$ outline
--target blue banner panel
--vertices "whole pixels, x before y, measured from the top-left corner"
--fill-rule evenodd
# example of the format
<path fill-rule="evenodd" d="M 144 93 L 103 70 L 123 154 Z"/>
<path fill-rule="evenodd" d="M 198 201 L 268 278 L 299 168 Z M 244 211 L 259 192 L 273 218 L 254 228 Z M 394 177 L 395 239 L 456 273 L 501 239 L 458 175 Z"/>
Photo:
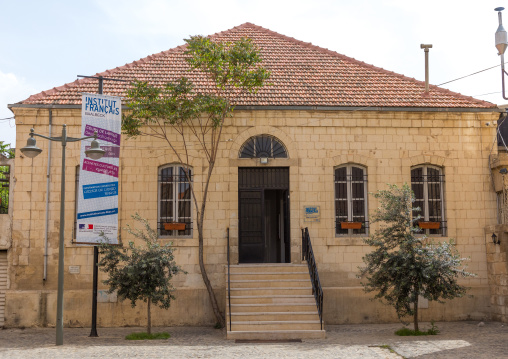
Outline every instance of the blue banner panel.
<path fill-rule="evenodd" d="M 83 185 L 83 193 L 84 199 L 90 199 L 102 197 L 113 196 L 118 196 L 118 182 L 109 182 L 107 183 L 100 183 L 87 185 Z"/>

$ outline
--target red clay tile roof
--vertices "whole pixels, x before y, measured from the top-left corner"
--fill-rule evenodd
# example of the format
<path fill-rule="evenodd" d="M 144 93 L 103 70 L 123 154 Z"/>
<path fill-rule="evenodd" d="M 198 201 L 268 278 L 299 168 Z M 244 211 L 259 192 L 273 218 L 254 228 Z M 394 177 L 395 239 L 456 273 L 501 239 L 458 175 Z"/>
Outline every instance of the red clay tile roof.
<path fill-rule="evenodd" d="M 263 60 L 263 65 L 271 71 L 270 81 L 274 85 L 265 87 L 256 94 L 243 94 L 237 105 L 256 106 L 300 106 L 393 107 L 488 108 L 496 108 L 494 104 L 469 97 L 430 85 L 430 96 L 424 96 L 424 83 L 356 60 L 329 50 L 282 35 L 250 23 L 246 23 L 232 29 L 212 35 L 211 38 L 224 41 L 234 41 L 247 36 L 259 47 Z M 107 77 L 128 80 L 141 80 L 156 84 L 162 84 L 185 75 L 194 82 L 198 91 L 210 86 L 202 72 L 196 71 L 189 72 L 184 56 L 186 44 L 98 74 Z M 97 80 L 84 78 L 31 96 L 20 104 L 81 104 L 81 92 L 97 93 Z M 123 96 L 128 83 L 105 81 L 104 94 Z"/>

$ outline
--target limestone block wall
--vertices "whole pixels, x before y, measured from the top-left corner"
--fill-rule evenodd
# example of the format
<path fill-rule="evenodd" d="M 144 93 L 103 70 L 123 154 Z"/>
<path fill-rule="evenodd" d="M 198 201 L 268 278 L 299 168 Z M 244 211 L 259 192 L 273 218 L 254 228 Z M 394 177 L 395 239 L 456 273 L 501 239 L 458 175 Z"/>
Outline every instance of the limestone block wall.
<path fill-rule="evenodd" d="M 508 261 L 507 257 L 508 245 L 508 225 L 497 225 L 490 228 L 486 232 L 485 238 L 487 253 L 487 257 L 488 275 L 490 287 L 490 302 L 492 310 L 492 319 L 497 321 L 508 322 Z M 496 233 L 497 237 L 500 241 L 500 244 L 494 244 L 491 237 L 492 233 Z"/>
<path fill-rule="evenodd" d="M 496 223 L 496 198 L 491 186 L 488 159 L 496 133 L 495 129 L 483 125 L 499 118 L 496 113 L 359 111 L 240 110 L 225 124 L 218 158 L 212 179 L 205 218 L 205 260 L 208 273 L 221 303 L 225 303 L 226 228 L 230 228 L 232 263 L 238 262 L 238 167 L 262 166 L 255 159 L 238 159 L 238 151 L 249 137 L 261 134 L 274 135 L 286 146 L 290 158 L 270 160 L 267 166 L 290 167 L 290 189 L 291 262 L 301 263 L 301 228 L 308 226 L 325 295 L 325 322 L 330 324 L 396 321 L 393 309 L 369 300 L 356 276 L 364 254 L 370 250 L 359 236 L 335 236 L 333 167 L 348 163 L 360 164 L 367 168 L 369 193 L 385 188 L 387 183 L 401 184 L 410 181 L 410 167 L 422 164 L 442 166 L 445 176 L 445 213 L 448 229 L 448 237 L 435 237 L 436 241 L 454 238 L 462 256 L 471 258 L 468 268 L 478 276 L 464 281 L 474 295 L 444 305 L 431 303 L 420 311 L 422 319 L 451 320 L 486 317 L 491 313 L 484 226 Z M 50 192 L 46 193 L 47 140 L 38 139 L 38 145 L 45 151 L 35 159 L 21 158 L 16 161 L 12 245 L 9 268 L 10 283 L 6 303 L 6 326 L 54 325 L 57 276 L 61 147 L 53 143 Z M 122 140 L 119 185 L 119 210 L 120 228 L 132 223 L 130 216 L 136 212 L 156 226 L 157 216 L 157 176 L 159 166 L 179 161 L 163 141 L 147 137 Z M 75 168 L 79 163 L 79 144 L 69 144 L 67 149 L 65 235 L 65 305 L 64 324 L 69 325 L 90 325 L 93 248 L 76 245 L 73 241 Z M 214 324 L 214 319 L 199 269 L 197 229 L 191 237 L 161 238 L 162 243 L 172 241 L 176 248 L 175 259 L 188 273 L 174 278 L 177 299 L 168 311 L 159 311 L 153 317 L 154 325 L 191 325 Z M 146 315 L 142 305 L 132 309 L 127 302 L 99 302 L 99 326 L 143 325 Z M 16 108 L 17 148 L 23 148 L 31 126 L 39 133 L 48 133 L 48 110 Z M 67 123 L 69 136 L 79 136 L 81 111 L 77 109 L 53 109 L 53 134 L 61 130 L 60 124 Z M 208 166 L 197 144 L 191 141 L 188 163 L 194 170 L 194 184 L 199 198 Z M 43 280 L 45 197 L 50 195 L 48 278 Z M 320 222 L 304 222 L 303 209 L 306 205 L 321 206 Z M 368 206 L 371 213 L 378 205 L 373 196 L 368 197 Z M 123 229 L 120 240 L 125 243 L 134 239 Z M 69 266 L 79 266 L 79 273 L 69 273 Z M 99 272 L 99 281 L 106 278 Z M 19 305 L 22 299 L 29 305 Z M 107 289 L 100 283 L 99 290 Z"/>

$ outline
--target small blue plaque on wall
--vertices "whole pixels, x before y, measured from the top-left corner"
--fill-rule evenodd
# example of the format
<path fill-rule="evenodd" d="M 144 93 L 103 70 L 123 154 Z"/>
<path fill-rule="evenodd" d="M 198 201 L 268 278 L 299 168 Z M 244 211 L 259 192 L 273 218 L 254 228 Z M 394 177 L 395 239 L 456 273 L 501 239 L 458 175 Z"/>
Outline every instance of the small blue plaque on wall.
<path fill-rule="evenodd" d="M 320 220 L 320 206 L 304 206 L 304 222 L 319 222 Z"/>

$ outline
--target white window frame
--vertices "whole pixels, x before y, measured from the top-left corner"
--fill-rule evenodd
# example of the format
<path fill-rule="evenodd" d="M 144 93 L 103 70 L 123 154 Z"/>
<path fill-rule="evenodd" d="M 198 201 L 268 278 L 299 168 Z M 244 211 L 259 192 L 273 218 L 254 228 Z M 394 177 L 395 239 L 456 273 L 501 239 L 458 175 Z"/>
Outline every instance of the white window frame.
<path fill-rule="evenodd" d="M 158 174 L 157 184 L 158 188 L 158 209 L 157 213 L 158 233 L 159 237 L 167 237 L 173 238 L 177 237 L 186 238 L 192 237 L 193 233 L 193 217 L 192 194 L 189 194 L 189 199 L 178 199 L 179 189 L 179 185 L 182 183 L 187 183 L 187 180 L 183 182 L 176 180 L 171 181 L 172 187 L 172 199 L 166 199 L 162 198 L 161 183 L 162 185 L 161 174 L 164 169 L 171 168 L 173 169 L 173 178 L 179 178 L 180 168 L 187 168 L 189 171 L 190 181 L 193 182 L 193 170 L 191 167 L 187 167 L 180 164 L 169 164 L 158 167 Z M 176 230 L 166 231 L 162 228 L 163 223 L 185 223 L 190 226 L 188 234 L 179 234 L 180 231 Z M 161 212 L 162 202 L 172 202 L 172 209 L 173 217 L 163 217 Z M 184 201 L 189 203 L 190 213 L 190 217 L 179 216 L 179 203 L 184 202 Z M 161 233 L 163 231 L 172 233 Z M 181 222 L 183 218 L 186 222 Z"/>
<path fill-rule="evenodd" d="M 368 179 L 367 168 L 364 166 L 356 164 L 347 164 L 345 165 L 341 165 L 334 168 L 334 208 L 335 230 L 335 237 L 354 236 L 369 236 L 368 205 Z M 339 216 L 337 216 L 337 210 L 336 205 L 338 200 L 338 196 L 335 185 L 338 183 L 344 183 L 344 181 L 337 181 L 335 173 L 339 168 L 346 168 L 346 185 L 347 217 L 347 221 L 354 221 L 353 212 L 353 201 L 362 199 L 352 197 L 353 193 L 353 183 L 363 183 L 364 187 L 364 195 L 363 199 L 364 203 L 364 215 L 365 233 L 354 233 L 355 229 L 348 229 L 348 233 L 339 233 Z M 352 176 L 353 167 L 357 168 L 363 171 L 363 181 L 353 181 Z"/>
<path fill-rule="evenodd" d="M 445 236 L 447 228 L 446 229 L 445 204 L 445 193 L 444 189 L 445 179 L 444 170 L 442 167 L 431 165 L 419 165 L 411 168 L 411 171 L 422 168 L 423 184 L 423 199 L 424 205 L 421 209 L 420 215 L 422 215 L 422 220 L 426 222 L 430 221 L 429 208 L 429 204 L 433 201 L 437 201 L 437 199 L 429 199 L 428 178 L 428 169 L 430 168 L 438 171 L 440 179 L 437 183 L 439 183 L 440 187 L 440 199 L 439 199 L 441 203 L 440 207 L 441 215 L 438 222 L 440 223 L 439 233 L 429 233 L 432 231 L 429 229 L 422 229 L 420 234 L 424 234 L 434 236 Z M 422 183 L 422 182 L 413 182 L 413 177 L 412 172 L 411 174 L 411 186 L 415 183 Z"/>

